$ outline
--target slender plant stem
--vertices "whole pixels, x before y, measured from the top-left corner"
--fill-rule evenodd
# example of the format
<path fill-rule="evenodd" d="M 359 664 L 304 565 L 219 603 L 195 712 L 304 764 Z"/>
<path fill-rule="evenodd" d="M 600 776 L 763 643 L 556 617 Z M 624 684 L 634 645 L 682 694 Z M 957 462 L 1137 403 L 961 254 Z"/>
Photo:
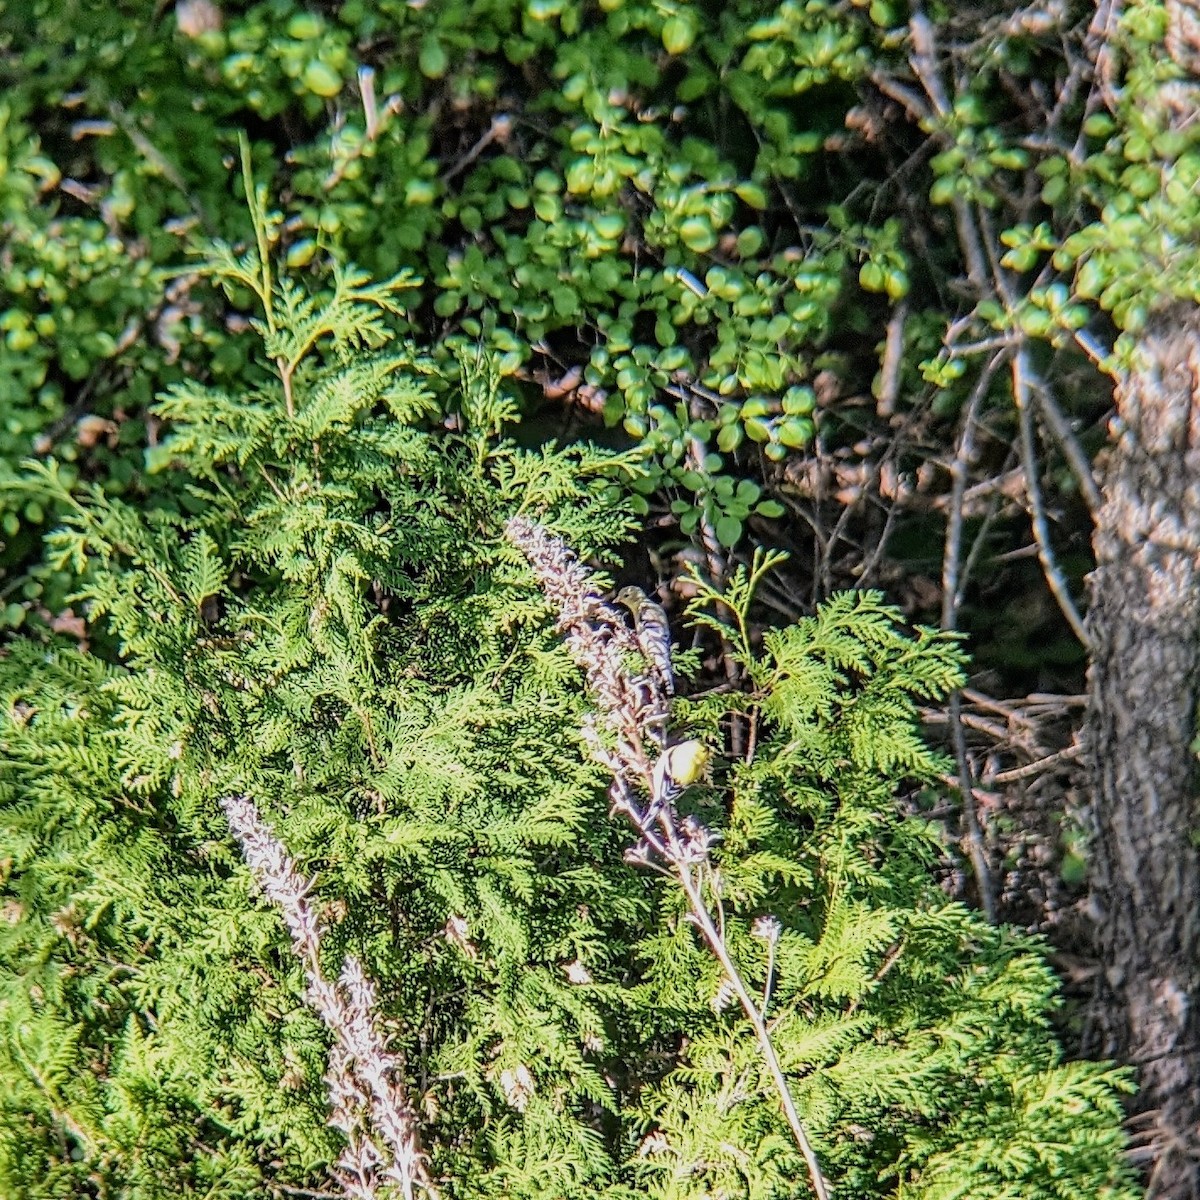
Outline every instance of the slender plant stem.
<path fill-rule="evenodd" d="M 1027 352 L 1023 347 L 1014 357 L 1012 364 L 1013 393 L 1019 417 L 1021 459 L 1026 478 L 1026 492 L 1031 523 L 1046 581 L 1060 609 L 1078 640 L 1086 648 L 1089 643 L 1083 620 L 1070 594 L 1067 582 L 1054 556 L 1038 476 L 1031 403 Z"/>
<path fill-rule="evenodd" d="M 803 1155 L 817 1200 L 829 1200 L 831 1194 L 774 1047 L 767 1021 L 730 953 L 724 934 L 719 904 L 717 921 L 704 900 L 702 881 L 705 870 L 712 870 L 710 851 L 715 836 L 692 817 L 681 818 L 674 803 L 694 778 L 673 779 L 670 747 L 652 757 L 647 754 L 647 730 L 663 728 L 670 720 L 670 695 L 650 676 L 631 678 L 627 664 L 641 655 L 634 632 L 599 590 L 588 570 L 564 542 L 523 518 L 514 518 L 507 527 L 510 540 L 526 554 L 551 604 L 559 611 L 558 625 L 576 662 L 585 670 L 588 688 L 597 704 L 596 724 L 585 726 L 595 757 L 613 771 L 612 808 L 628 819 L 639 835 L 638 843 L 626 852 L 626 861 L 644 865 L 678 881 L 688 902 L 692 921 L 724 973 L 750 1023 L 794 1142 Z M 770 565 L 769 556 L 756 556 L 750 578 L 754 583 Z M 605 745 L 596 734 L 597 725 L 615 734 L 615 745 Z M 749 641 L 744 618 L 735 608 L 741 637 Z"/>
<path fill-rule="evenodd" d="M 687 866 L 680 864 L 677 869 L 677 876 L 688 900 L 693 921 L 723 970 L 754 1030 L 759 1049 L 777 1092 L 782 1110 L 793 1137 L 805 1160 L 814 1192 L 818 1200 L 830 1200 L 830 1191 L 796 1105 L 765 1020 L 730 953 L 727 944 L 714 923 L 702 896 L 697 878 Z"/>

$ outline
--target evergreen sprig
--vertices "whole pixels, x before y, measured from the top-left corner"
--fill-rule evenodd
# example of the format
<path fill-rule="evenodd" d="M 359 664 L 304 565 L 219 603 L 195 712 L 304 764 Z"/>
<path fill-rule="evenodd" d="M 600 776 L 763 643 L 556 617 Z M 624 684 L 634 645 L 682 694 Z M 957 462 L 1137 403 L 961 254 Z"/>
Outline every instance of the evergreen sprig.
<path fill-rule="evenodd" d="M 669 799 L 680 824 L 707 844 L 695 897 L 627 863 L 592 750 L 612 746 L 613 729 L 585 733 L 592 701 L 506 528 L 530 520 L 601 564 L 630 532 L 627 486 L 637 463 L 588 446 L 527 451 L 504 436 L 516 403 L 485 356 L 466 355 L 451 372 L 393 331 L 400 289 L 376 289 L 351 271 L 304 300 L 271 263 L 278 226 L 255 188 L 256 245 L 210 255 L 206 271 L 236 297 L 255 297 L 264 346 L 244 394 L 188 382 L 159 400 L 162 437 L 149 466 L 178 480 L 149 511 L 32 466 L 18 485 L 64 514 L 50 545 L 87 615 L 87 647 L 47 634 L 15 639 L 0 659 L 0 1195 L 42 1200 L 69 1194 L 148 1200 L 263 1197 L 328 1189 L 349 1146 L 328 1124 L 329 1029 L 305 1002 L 309 974 L 275 915 L 256 900 L 218 798 L 249 794 L 303 879 L 322 935 L 318 966 L 328 980 L 351 958 L 377 986 L 378 1029 L 396 1057 L 434 1183 L 446 1196 L 543 1200 L 793 1196 L 808 1170 L 765 1063 L 754 1017 L 768 1028 L 782 1074 L 837 1199 L 1131 1197 L 1118 1119 L 1123 1075 L 1099 1064 L 1063 1064 L 1049 1022 L 1057 992 L 1039 946 L 945 901 L 928 872 L 941 849 L 931 829 L 896 815 L 897 788 L 935 785 L 942 765 L 917 736 L 916 701 L 939 698 L 961 678 L 957 646 L 928 630 L 912 630 L 874 593 L 847 595 L 755 646 L 746 619 L 762 560 L 723 591 L 701 589 L 697 619 L 723 623 L 749 680 L 745 691 L 672 701 L 670 723 L 715 748 L 733 714 L 755 731 L 748 751 Z M 720 937 L 726 962 L 695 932 L 698 904 Z M 651 761 L 641 809 L 673 778 Z M 620 662 L 637 667 L 636 636 Z"/>

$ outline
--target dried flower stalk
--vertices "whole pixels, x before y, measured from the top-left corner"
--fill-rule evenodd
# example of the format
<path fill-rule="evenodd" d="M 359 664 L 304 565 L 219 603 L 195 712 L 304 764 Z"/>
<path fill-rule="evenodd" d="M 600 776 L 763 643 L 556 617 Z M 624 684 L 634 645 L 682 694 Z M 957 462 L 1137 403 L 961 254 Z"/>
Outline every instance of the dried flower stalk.
<path fill-rule="evenodd" d="M 310 886 L 299 875 L 292 860 L 248 796 L 228 796 L 220 804 L 262 891 L 281 911 L 295 951 L 305 967 L 307 1001 L 335 1036 L 325 1080 L 330 1100 L 329 1125 L 343 1134 L 347 1144 L 330 1172 L 351 1200 L 381 1200 L 385 1184 L 396 1184 L 405 1200 L 413 1200 L 416 1188 L 435 1198 L 420 1145 L 416 1115 L 403 1090 L 401 1063 L 380 1035 L 375 1017 L 376 992 L 357 958 L 346 956 L 338 982 L 332 982 L 322 973 L 319 954 L 323 928 L 306 896 Z"/>
<path fill-rule="evenodd" d="M 658 869 L 678 881 L 689 903 L 689 918 L 724 971 L 724 988 L 733 993 L 750 1023 L 792 1136 L 806 1163 L 814 1194 L 820 1200 L 829 1200 L 830 1190 L 803 1124 L 771 1038 L 763 1007 L 758 1006 L 731 954 L 705 896 L 705 883 L 712 892 L 717 879 L 711 861 L 712 833 L 692 817 L 681 818 L 674 805 L 683 789 L 670 777 L 662 735 L 669 721 L 670 697 L 652 673 L 636 674 L 633 666 L 641 657 L 636 635 L 596 585 L 590 572 L 563 541 L 524 517 L 514 517 L 505 527 L 509 540 L 526 555 L 548 600 L 558 614 L 557 625 L 575 662 L 582 668 L 597 710 L 584 732 L 594 757 L 614 773 L 609 795 L 614 809 L 628 819 L 638 834 L 636 843 L 626 851 L 626 860 Z M 762 937 L 775 928 L 764 925 Z"/>

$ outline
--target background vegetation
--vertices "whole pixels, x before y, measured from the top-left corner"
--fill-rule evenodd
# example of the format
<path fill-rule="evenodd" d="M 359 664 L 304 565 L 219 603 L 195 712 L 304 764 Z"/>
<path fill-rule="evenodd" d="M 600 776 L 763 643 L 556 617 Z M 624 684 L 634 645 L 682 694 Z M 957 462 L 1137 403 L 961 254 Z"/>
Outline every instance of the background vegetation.
<path fill-rule="evenodd" d="M 253 788 L 295 853 L 319 872 L 335 925 L 381 982 L 442 1142 L 439 1170 L 504 1194 L 776 1194 L 792 1160 L 631 1171 L 641 1131 L 718 1103 L 724 1066 L 689 1064 L 680 1039 L 712 1015 L 716 982 L 674 935 L 681 975 L 641 978 L 649 948 L 667 960 L 668 901 L 614 865 L 620 843 L 578 738 L 582 699 L 496 538 L 513 506 L 530 506 L 619 581 L 658 588 L 694 655 L 694 691 L 755 695 L 755 671 L 713 630 L 682 624 L 694 571 L 720 592 L 760 544 L 790 550 L 745 614 L 756 653 L 769 626 L 794 626 L 842 587 L 882 588 L 906 618 L 968 633 L 973 676 L 947 703 L 914 686 L 948 758 L 888 764 L 836 803 L 838 836 L 869 839 L 851 879 L 891 915 L 857 942 L 862 978 L 825 996 L 855 1036 L 827 1033 L 822 1071 L 875 1040 L 965 1080 L 985 1056 L 977 1037 L 1011 1047 L 1015 1068 L 967 1117 L 981 1141 L 892 1091 L 826 1108 L 810 1097 L 843 1195 L 1088 1195 L 1122 1186 L 1111 1135 L 1113 1076 L 1056 1066 L 1046 970 L 997 917 L 1050 935 L 1073 967 L 1075 1051 L 1141 1061 L 1137 1035 L 1089 1017 L 1095 957 L 1113 961 L 1084 913 L 1114 910 L 1088 831 L 1107 817 L 1080 736 L 1089 647 L 1108 645 L 1083 597 L 1117 401 L 1164 314 L 1195 303 L 1195 134 L 1185 115 L 1196 52 L 1186 5 L 350 0 L 340 5 L 59 1 L 0 7 L 0 621 L 4 779 L 6 1076 L 18 1081 L 5 1152 L 15 1195 L 310 1184 L 331 1144 L 323 1129 L 319 1027 L 295 1007 L 295 968 L 261 908 L 253 924 L 215 802 L 222 789 Z M 786 709 L 756 739 L 734 700 L 686 715 L 748 775 L 718 776 L 731 822 L 764 788 L 798 833 L 819 827 L 835 778 L 789 762 Z M 484 1083 L 563 1028 L 656 1066 L 636 1082 L 591 1059 L 565 1033 L 524 1110 Z M 1061 1164 L 1046 1165 L 1033 1092 L 1087 1115 L 1063 1134 Z M 866 984 L 907 921 L 929 921 L 921 952 L 873 992 Z M 1160 1163 L 1192 1118 L 1134 1126 L 1142 1163 Z M 558 969 L 609 946 L 612 972 L 585 1000 Z M 272 198 L 257 232 L 241 185 L 240 136 Z M 435 936 L 452 916 L 484 921 L 480 958 Z M 1184 1151 L 1152 1178 L 1162 1195 L 1190 1183 Z M 293 1039 L 266 994 L 291 972 Z M 941 835 L 893 824 L 893 796 Z M 937 908 L 925 875 L 979 912 Z M 775 1154 L 748 1100 L 745 1143 Z M 1157 853 L 1187 851 L 1188 811 Z M 294 283 L 255 287 L 270 255 Z M 271 962 L 261 993 L 233 965 Z M 455 837 L 431 831 L 451 795 Z M 798 902 L 769 871 L 772 905 Z M 962 988 L 995 1007 L 981 1026 Z"/>

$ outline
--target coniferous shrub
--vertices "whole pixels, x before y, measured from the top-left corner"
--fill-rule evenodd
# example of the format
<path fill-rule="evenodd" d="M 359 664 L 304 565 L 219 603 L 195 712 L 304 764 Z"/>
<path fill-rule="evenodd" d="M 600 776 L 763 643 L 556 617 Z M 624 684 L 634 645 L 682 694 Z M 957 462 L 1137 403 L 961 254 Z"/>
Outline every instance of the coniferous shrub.
<path fill-rule="evenodd" d="M 303 1002 L 304 973 L 277 913 L 256 894 L 219 801 L 249 795 L 311 883 L 329 975 L 351 954 L 378 987 L 384 1032 L 402 1058 L 432 1177 L 446 1196 L 777 1197 L 805 1194 L 805 1173 L 754 1040 L 671 875 L 626 862 L 627 831 L 610 813 L 586 694 L 524 557 L 504 534 L 515 514 L 543 523 L 587 559 L 610 555 L 631 529 L 625 501 L 637 461 L 583 447 L 522 450 L 504 435 L 514 411 L 486 358 L 463 358 L 457 372 L 393 334 L 411 279 L 374 284 L 349 267 L 313 296 L 271 265 L 277 225 L 252 193 L 258 243 L 244 254 L 218 244 L 204 269 L 239 303 L 253 302 L 264 351 L 239 392 L 183 383 L 157 401 L 165 432 L 149 466 L 178 476 L 156 507 L 138 510 L 98 489 L 74 492 L 50 469 L 32 469 L 22 487 L 67 513 L 50 546 L 88 607 L 90 650 L 29 636 L 0 656 L 0 883 L 0 1195 L 242 1198 L 324 1188 L 341 1145 L 326 1125 L 327 1030 Z M 1098 1065 L 1062 1063 L 1048 1020 L 1056 992 L 1035 944 L 945 901 L 929 879 L 940 846 L 925 827 L 896 817 L 896 787 L 935 780 L 943 766 L 915 734 L 915 698 L 941 698 L 961 677 L 956 645 L 929 630 L 912 630 L 874 593 L 843 596 L 755 648 L 746 630 L 757 571 L 719 593 L 700 582 L 694 618 L 732 643 L 746 687 L 675 702 L 671 723 L 716 747 L 730 719 L 753 729 L 752 751 L 678 797 L 680 810 L 711 842 L 701 888 L 732 962 L 757 994 L 790 1088 L 836 1197 L 1127 1197 L 1117 1099 L 1124 1077 Z"/>

